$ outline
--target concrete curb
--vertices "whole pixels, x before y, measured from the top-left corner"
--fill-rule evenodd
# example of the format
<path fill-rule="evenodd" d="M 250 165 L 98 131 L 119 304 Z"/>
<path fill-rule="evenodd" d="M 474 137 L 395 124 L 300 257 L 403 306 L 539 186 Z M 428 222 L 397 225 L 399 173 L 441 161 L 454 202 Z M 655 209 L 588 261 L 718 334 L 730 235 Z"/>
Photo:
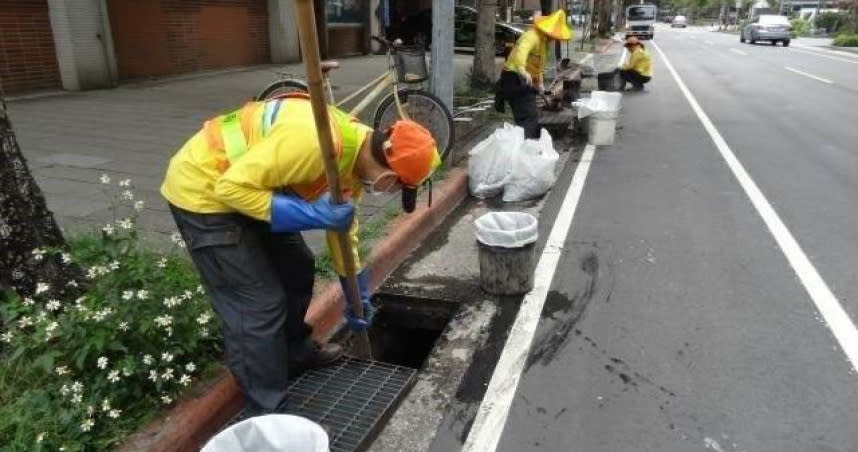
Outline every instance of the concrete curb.
<path fill-rule="evenodd" d="M 197 396 L 190 396 L 169 412 L 165 418 L 156 421 L 119 447 L 118 451 L 145 450 L 163 452 L 185 452 L 196 451 L 231 418 L 239 411 L 243 403 L 243 398 L 232 376 L 225 371 L 223 376 Z M 421 206 L 412 214 L 400 217 L 389 226 L 387 236 L 375 246 L 369 260 L 372 288 L 376 289 L 384 280 L 468 195 L 467 172 L 459 167 L 450 171 L 447 179 L 436 188 L 432 208 Z M 314 327 L 314 339 L 325 340 L 334 334 L 342 323 L 343 295 L 338 283 L 332 281 L 320 294 L 313 298 L 305 320 Z M 144 442 L 148 443 L 144 447 L 138 444 Z"/>

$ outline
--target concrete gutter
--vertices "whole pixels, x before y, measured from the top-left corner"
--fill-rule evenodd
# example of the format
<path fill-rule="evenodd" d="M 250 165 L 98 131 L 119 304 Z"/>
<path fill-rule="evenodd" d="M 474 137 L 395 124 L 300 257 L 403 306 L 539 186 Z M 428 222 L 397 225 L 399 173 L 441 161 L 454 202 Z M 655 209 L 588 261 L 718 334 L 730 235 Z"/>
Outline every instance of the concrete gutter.
<path fill-rule="evenodd" d="M 221 376 L 209 385 L 186 397 L 164 417 L 155 421 L 119 446 L 116 451 L 190 452 L 198 450 L 227 422 L 239 412 L 243 402 L 243 398 L 232 376 L 224 369 Z M 446 179 L 435 188 L 432 207 L 420 206 L 414 213 L 401 216 L 390 225 L 386 236 L 375 247 L 368 261 L 372 288 L 376 289 L 384 280 L 464 200 L 468 194 L 466 170 L 455 168 L 450 171 Z M 342 326 L 343 296 L 338 283 L 332 281 L 312 301 L 305 320 L 314 327 L 314 339 L 327 340 Z"/>

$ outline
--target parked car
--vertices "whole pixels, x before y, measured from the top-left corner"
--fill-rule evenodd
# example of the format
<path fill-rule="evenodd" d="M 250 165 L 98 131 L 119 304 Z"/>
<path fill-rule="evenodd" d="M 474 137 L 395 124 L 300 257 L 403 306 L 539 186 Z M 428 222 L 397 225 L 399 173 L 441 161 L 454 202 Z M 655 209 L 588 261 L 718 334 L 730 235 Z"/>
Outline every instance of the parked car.
<path fill-rule="evenodd" d="M 456 51 L 473 52 L 475 47 L 476 30 L 478 13 L 475 8 L 464 6 L 455 6 L 455 15 L 454 45 Z M 405 19 L 402 27 L 400 36 L 405 43 L 415 45 L 424 45 L 428 51 L 431 41 L 432 18 L 431 10 L 426 9 Z M 500 22 L 495 22 L 495 49 L 496 55 L 507 56 L 518 39 L 523 34 L 523 30 L 511 24 Z"/>
<path fill-rule="evenodd" d="M 687 21 L 686 17 L 681 15 L 676 15 L 671 22 L 671 28 L 686 28 L 687 26 Z"/>
<path fill-rule="evenodd" d="M 753 44 L 759 41 L 768 41 L 774 46 L 780 41 L 784 47 L 789 46 L 792 35 L 792 27 L 787 17 L 778 15 L 761 15 L 753 20 L 744 27 L 740 35 L 740 42 Z"/>

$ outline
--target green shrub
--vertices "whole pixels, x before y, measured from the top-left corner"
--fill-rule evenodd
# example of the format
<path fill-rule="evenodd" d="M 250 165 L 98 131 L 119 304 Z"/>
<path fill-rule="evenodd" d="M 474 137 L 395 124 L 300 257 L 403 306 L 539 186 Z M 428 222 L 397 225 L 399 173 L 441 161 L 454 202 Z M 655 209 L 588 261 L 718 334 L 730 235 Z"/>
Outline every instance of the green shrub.
<path fill-rule="evenodd" d="M 842 34 L 835 38 L 834 43 L 835 46 L 846 47 L 858 47 L 858 34 Z"/>
<path fill-rule="evenodd" d="M 801 18 L 795 18 L 790 21 L 793 31 L 794 36 L 808 36 L 810 33 L 811 24 L 808 20 Z"/>
<path fill-rule="evenodd" d="M 849 17 L 847 13 L 837 12 L 823 12 L 816 17 L 814 21 L 816 28 L 820 29 L 824 29 L 829 33 L 836 33 L 849 22 Z"/>
<path fill-rule="evenodd" d="M 134 225 L 143 202 L 135 201 L 128 181 L 123 181 L 112 203 L 114 214 L 127 213 L 97 232 L 70 238 L 70 251 L 62 256 L 63 262 L 79 264 L 87 271 L 86 281 L 70 282 L 86 287 L 85 294 L 76 300 L 46 299 L 46 288 L 42 287 L 33 298 L 21 298 L 13 293 L 0 293 L 0 312 L 3 328 L 0 341 L 0 443 L 4 451 L 31 451 L 46 450 L 89 451 L 110 449 L 175 401 L 201 374 L 219 360 L 218 324 L 190 261 L 175 252 L 161 253 L 148 250 L 140 245 Z M 60 250 L 34 250 L 34 255 L 49 255 Z M 184 247 L 180 237 L 173 237 L 177 247 Z M 102 182 L 110 184 L 105 175 Z"/>

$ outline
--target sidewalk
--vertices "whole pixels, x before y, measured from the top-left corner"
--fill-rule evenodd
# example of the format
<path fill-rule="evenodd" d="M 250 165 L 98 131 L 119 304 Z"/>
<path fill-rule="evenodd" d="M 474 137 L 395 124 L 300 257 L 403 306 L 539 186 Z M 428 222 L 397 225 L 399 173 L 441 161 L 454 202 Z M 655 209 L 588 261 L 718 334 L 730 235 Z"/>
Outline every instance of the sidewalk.
<path fill-rule="evenodd" d="M 162 244 L 175 229 L 165 202 L 158 192 L 168 160 L 183 143 L 199 129 L 204 121 L 220 113 L 237 107 L 254 97 L 269 83 L 278 79 L 277 72 L 304 73 L 301 64 L 263 66 L 129 83 L 114 89 L 59 94 L 50 96 L 13 99 L 9 102 L 9 111 L 19 142 L 33 172 L 61 226 L 68 232 L 102 227 L 113 219 L 100 177 L 104 172 L 111 176 L 113 184 L 128 177 L 132 180 L 136 197 L 145 201 L 145 210 L 141 213 L 139 228 L 146 241 Z M 368 56 L 341 60 L 342 67 L 334 73 L 335 95 L 341 98 L 373 79 L 386 68 L 385 56 Z M 366 197 L 359 214 L 363 220 L 381 211 L 390 198 Z M 323 235 L 314 231 L 306 235 L 308 243 L 315 252 L 322 247 Z"/>

